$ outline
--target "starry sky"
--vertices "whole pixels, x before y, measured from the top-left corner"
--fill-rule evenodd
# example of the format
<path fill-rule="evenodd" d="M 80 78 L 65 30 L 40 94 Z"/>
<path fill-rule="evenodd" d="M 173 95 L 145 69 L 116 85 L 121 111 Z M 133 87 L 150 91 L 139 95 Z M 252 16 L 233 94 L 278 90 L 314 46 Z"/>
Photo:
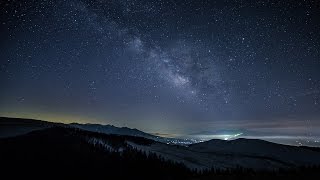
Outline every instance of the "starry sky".
<path fill-rule="evenodd" d="M 148 132 L 177 137 L 184 136 L 214 138 L 222 134 L 239 134 L 243 137 L 261 138 L 278 142 L 298 144 L 319 144 L 320 135 L 320 1 L 289 1 L 257 0 L 251 1 L 229 0 L 101 0 L 5 0 L 0 2 L 0 116 L 32 118 L 61 122 L 101 123 L 136 128 Z"/>

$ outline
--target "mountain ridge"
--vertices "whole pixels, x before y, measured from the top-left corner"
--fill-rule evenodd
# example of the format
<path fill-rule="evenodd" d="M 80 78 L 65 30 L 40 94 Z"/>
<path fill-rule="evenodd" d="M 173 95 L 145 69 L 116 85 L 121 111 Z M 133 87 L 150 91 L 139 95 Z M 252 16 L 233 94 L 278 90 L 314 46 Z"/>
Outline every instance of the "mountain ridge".
<path fill-rule="evenodd" d="M 174 145 L 150 138 L 139 136 L 125 131 L 117 134 L 106 133 L 102 130 L 119 130 L 123 129 L 112 126 L 94 125 L 83 125 L 83 129 L 76 127 L 80 124 L 67 125 L 61 124 L 56 125 L 51 123 L 47 124 L 41 121 L 41 129 L 32 127 L 28 133 L 18 135 L 14 137 L 1 138 L 1 140 L 10 139 L 17 137 L 28 137 L 35 134 L 40 133 L 40 137 L 35 136 L 35 139 L 53 138 L 55 143 L 51 146 L 57 147 L 61 146 L 59 142 L 61 139 L 44 135 L 42 137 L 41 133 L 48 134 L 52 131 L 57 133 L 54 129 L 58 128 L 62 129 L 62 133 L 76 137 L 80 135 L 81 143 L 90 144 L 119 153 L 127 147 L 129 147 L 148 154 L 152 153 L 169 161 L 183 164 L 190 169 L 199 169 L 203 170 L 212 168 L 225 169 L 231 168 L 232 169 L 239 167 L 260 170 L 271 170 L 283 168 L 290 168 L 309 165 L 320 165 L 320 152 L 309 148 L 303 148 L 295 146 L 283 145 L 257 139 L 247 139 L 241 138 L 227 141 L 223 140 L 215 139 L 199 143 L 192 144 L 188 146 L 184 146 Z M 116 144 L 109 144 L 107 140 L 111 138 L 115 140 L 121 140 L 120 146 Z M 9 128 L 18 127 L 20 123 L 13 122 L 14 126 Z M 6 128 L 0 122 L 0 131 Z M 30 127 L 30 120 L 22 122 L 28 122 Z M 123 128 L 126 130 L 133 130 L 129 128 Z M 57 134 L 60 138 L 62 136 Z"/>

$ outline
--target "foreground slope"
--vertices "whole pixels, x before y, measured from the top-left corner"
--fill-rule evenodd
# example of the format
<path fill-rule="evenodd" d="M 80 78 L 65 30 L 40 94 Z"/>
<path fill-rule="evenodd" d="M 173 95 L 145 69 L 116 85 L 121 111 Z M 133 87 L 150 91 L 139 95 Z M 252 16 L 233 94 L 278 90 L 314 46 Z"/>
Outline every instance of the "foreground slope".
<path fill-rule="evenodd" d="M 148 146 L 131 143 L 132 146 L 144 151 L 156 153 L 168 159 L 183 163 L 192 169 L 208 169 L 212 168 L 219 169 L 226 169 L 239 167 L 260 170 L 275 170 L 283 168 L 289 169 L 290 168 L 294 168 L 302 166 L 311 166 L 320 164 L 320 153 L 312 150 L 303 148 L 272 143 L 266 141 L 256 140 L 238 139 L 232 141 L 216 140 L 190 145 L 189 147 L 175 146 L 159 143 L 154 143 Z"/>

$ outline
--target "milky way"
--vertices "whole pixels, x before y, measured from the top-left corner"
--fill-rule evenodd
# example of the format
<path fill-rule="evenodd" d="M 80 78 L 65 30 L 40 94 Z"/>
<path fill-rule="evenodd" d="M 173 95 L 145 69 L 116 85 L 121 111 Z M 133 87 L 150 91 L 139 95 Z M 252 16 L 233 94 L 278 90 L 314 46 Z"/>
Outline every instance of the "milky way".
<path fill-rule="evenodd" d="M 319 3 L 315 1 L 298 1 L 290 3 L 268 0 L 248 2 L 242 1 L 172 1 L 158 0 L 49 0 L 42 0 L 1 1 L 0 24 L 1 31 L 0 112 L 2 116 L 24 117 L 67 122 L 75 121 L 100 123 L 134 127 L 150 132 L 167 133 L 184 135 L 197 134 L 204 131 L 214 134 L 220 130 L 235 131 L 243 135 L 259 137 L 292 137 L 297 141 L 303 139 L 318 141 L 320 137 L 320 60 L 319 48 L 320 36 L 320 13 Z"/>

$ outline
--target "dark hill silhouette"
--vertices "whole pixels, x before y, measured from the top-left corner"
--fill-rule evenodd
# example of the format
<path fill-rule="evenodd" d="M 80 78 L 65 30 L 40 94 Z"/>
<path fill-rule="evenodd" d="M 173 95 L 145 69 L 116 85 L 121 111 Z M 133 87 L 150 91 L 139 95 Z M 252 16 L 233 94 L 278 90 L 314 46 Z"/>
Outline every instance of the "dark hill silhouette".
<path fill-rule="evenodd" d="M 24 119 L 16 119 L 8 118 L 0 122 L 0 129 L 12 135 L 22 130 L 22 135 L 15 135 L 15 137 L 0 138 L 0 152 L 1 172 L 3 177 L 7 176 L 14 180 L 20 176 L 24 178 L 55 178 L 64 179 L 68 178 L 89 179 L 103 178 L 116 179 L 208 179 L 214 178 L 219 179 L 237 179 L 241 177 L 245 179 L 264 179 L 288 177 L 292 179 L 307 178 L 315 176 L 319 177 L 319 148 L 286 146 L 261 140 L 247 139 L 238 139 L 229 141 L 219 140 L 211 140 L 206 142 L 190 145 L 190 147 L 170 145 L 135 135 L 124 135 L 104 133 L 99 133 L 94 130 L 88 131 L 64 124 Z"/>
<path fill-rule="evenodd" d="M 237 168 L 221 170 L 214 169 L 210 169 L 202 171 L 191 170 L 181 163 L 177 163 L 163 158 L 154 153 L 146 153 L 133 148 L 126 143 L 129 141 L 139 145 L 150 146 L 158 142 L 141 137 L 102 134 L 68 127 L 54 127 L 46 129 L 38 130 L 20 136 L 0 139 L 0 144 L 1 176 L 10 179 L 16 179 L 20 177 L 27 179 L 65 179 L 69 178 L 76 179 L 167 179 L 240 179 L 281 179 L 286 178 L 297 179 L 315 177 L 319 177 L 319 167 L 297 168 L 293 169 L 281 170 L 273 172 L 254 171 L 251 169 Z"/>
<path fill-rule="evenodd" d="M 130 140 L 140 144 L 149 144 L 154 141 L 143 138 L 128 136 L 107 135 L 85 131 L 73 128 L 54 127 L 47 129 L 35 131 L 24 135 L 0 140 L 0 149 L 2 169 L 10 178 L 18 176 L 36 178 L 57 178 L 61 179 L 70 178 L 82 178 L 88 179 L 102 177 L 115 179 L 116 178 L 138 177 L 142 179 L 166 179 L 166 177 L 173 179 L 179 178 L 176 175 L 183 177 L 190 175 L 190 171 L 181 164 L 165 161 L 154 154 L 146 155 L 146 154 L 127 147 L 121 153 L 117 152 L 107 151 L 101 146 L 88 143 L 87 138 L 101 138 L 110 143 L 114 147 L 125 147 L 125 140 Z"/>

